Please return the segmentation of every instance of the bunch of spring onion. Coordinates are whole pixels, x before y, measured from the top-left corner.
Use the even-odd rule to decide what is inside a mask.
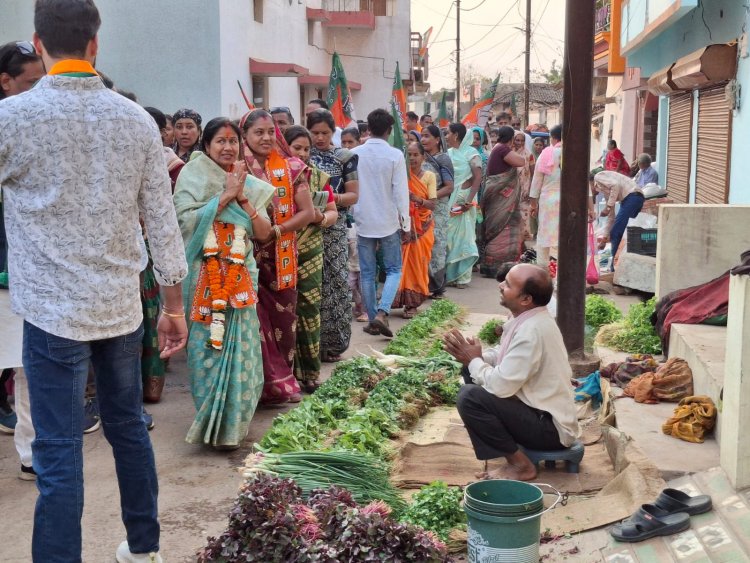
[[[442,368],[446,368],[452,370],[461,368],[461,364],[453,359],[446,353],[425,358],[421,357],[409,357],[393,354],[384,354],[370,347],[372,357],[376,359],[378,363],[392,371],[395,371],[401,368],[411,367],[428,373],[437,371]]]
[[[363,505],[375,500],[381,500],[387,503],[396,513],[400,513],[406,505],[396,488],[389,481],[387,464],[371,455],[341,451],[318,452],[303,451],[278,454],[260,452],[252,455],[248,458],[243,474],[245,478],[249,478],[256,473],[260,472],[283,478],[292,478],[302,490],[306,498],[313,489],[326,489],[333,485],[342,487],[351,492],[355,501]]]

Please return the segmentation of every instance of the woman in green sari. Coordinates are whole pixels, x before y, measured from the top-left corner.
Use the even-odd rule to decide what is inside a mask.
[[[206,125],[201,145],[202,152],[196,152],[182,170],[176,186],[174,201],[185,244],[189,271],[183,287],[189,325],[188,354],[191,388],[197,413],[186,438],[189,443],[204,443],[220,449],[236,449],[245,437],[263,387],[263,367],[261,355],[258,316],[255,308],[258,272],[250,239],[269,240],[272,226],[265,210],[275,193],[272,186],[249,175],[242,165],[235,164],[240,156],[240,130],[227,118],[216,118]]]
[[[323,231],[327,226],[335,224],[338,218],[338,214],[332,191],[328,182],[329,175],[310,165],[308,181],[315,209],[315,216],[312,222],[298,233],[297,239],[298,251],[298,279],[297,286],[298,296],[296,308],[297,319],[296,344],[294,365],[295,375],[304,391],[312,394],[319,385],[318,381],[321,366],[320,353],[320,330],[321,326],[320,309],[323,278]],[[312,140],[309,131],[301,126],[291,126],[285,131],[284,136],[292,155],[308,164]]]
[[[448,225],[446,273],[446,282],[460,288],[465,288],[471,282],[472,268],[479,258],[476,240],[476,223],[477,209],[476,198],[482,179],[482,163],[480,154],[472,147],[473,135],[467,135],[467,128],[462,123],[451,123],[446,137],[449,147],[448,153],[453,164],[454,172],[454,188],[449,200],[450,214]]]

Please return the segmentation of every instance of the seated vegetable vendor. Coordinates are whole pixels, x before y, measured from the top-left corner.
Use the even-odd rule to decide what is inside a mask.
[[[537,476],[537,468],[517,446],[544,451],[562,449],[571,446],[580,433],[571,383],[571,371],[565,346],[557,324],[546,308],[553,294],[553,283],[546,270],[531,264],[520,264],[513,267],[499,286],[501,304],[511,311],[513,318],[505,324],[500,345],[483,351],[480,343],[472,338],[466,339],[456,328],[444,336],[445,349],[468,369],[457,402],[458,410],[468,432],[478,459],[483,460],[505,457],[509,466],[479,476],[492,479],[501,478],[529,481]]]

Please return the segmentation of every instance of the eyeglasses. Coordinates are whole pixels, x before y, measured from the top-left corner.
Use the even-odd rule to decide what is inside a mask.
[[[36,56],[36,52],[32,43],[28,41],[19,41],[15,43],[14,48],[7,51],[0,60],[0,72],[5,72],[5,69],[8,63],[16,53],[25,56]]]

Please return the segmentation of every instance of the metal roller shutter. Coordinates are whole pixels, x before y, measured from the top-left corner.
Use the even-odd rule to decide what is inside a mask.
[[[667,161],[667,185],[668,197],[676,203],[688,203],[689,191],[691,145],[692,129],[692,92],[670,96],[669,107],[669,119]]]
[[[728,103],[725,98],[724,85],[699,91],[698,112],[698,125],[695,202],[705,204],[723,204],[728,202],[728,187],[731,141],[731,111]]]

